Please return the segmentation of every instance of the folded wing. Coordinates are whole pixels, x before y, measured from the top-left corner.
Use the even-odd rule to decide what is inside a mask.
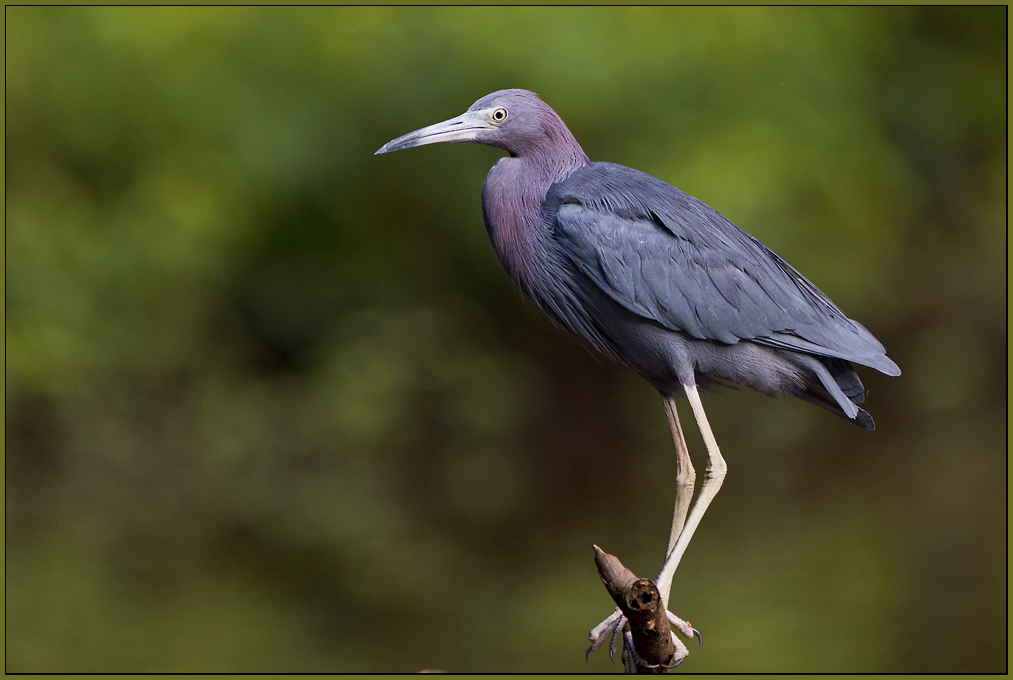
[[[892,376],[901,373],[879,342],[862,325],[847,318],[820,290],[772,251],[702,202],[644,173],[619,165],[596,163],[583,168],[550,189],[544,212],[556,239],[572,263],[616,302],[638,315],[696,338],[731,344],[744,340],[818,356],[833,357],[865,365]]]

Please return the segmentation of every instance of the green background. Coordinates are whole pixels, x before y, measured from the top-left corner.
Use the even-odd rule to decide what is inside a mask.
[[[7,7],[6,15],[6,670],[21,671],[614,671],[604,652],[584,661],[588,630],[613,609],[592,563],[595,542],[644,577],[660,567],[674,495],[674,456],[661,401],[645,381],[586,352],[515,290],[494,257],[482,223],[479,187],[500,152],[483,146],[440,145],[374,158],[373,151],[399,134],[458,115],[480,96],[508,86],[532,89],[561,114],[589,156],[642,169],[704,200],[782,255],[878,337],[904,372],[898,379],[860,368],[878,429],[872,434],[799,401],[728,390],[703,397],[730,472],[674,579],[672,609],[702,631],[707,644],[682,667],[692,671],[1005,671],[1007,645],[1006,8],[459,9],[451,8],[86,9]],[[702,471],[703,442],[688,424],[690,450]]]

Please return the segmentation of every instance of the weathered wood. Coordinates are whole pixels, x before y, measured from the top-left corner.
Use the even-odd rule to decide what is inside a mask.
[[[636,655],[642,662],[634,666],[636,673],[665,673],[674,662],[675,648],[672,640],[671,627],[656,584],[651,580],[639,578],[621,563],[619,559],[602,551],[598,546],[594,546],[596,564],[600,576],[608,592],[629,622],[630,630]]]

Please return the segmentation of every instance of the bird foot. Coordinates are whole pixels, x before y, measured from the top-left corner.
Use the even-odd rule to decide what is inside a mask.
[[[591,653],[599,650],[607,638],[609,642],[609,656],[613,663],[618,641],[621,636],[625,642],[623,655],[624,663],[628,672],[634,672],[631,663],[647,668],[675,668],[688,656],[688,650],[684,643],[674,634],[676,630],[688,639],[698,638],[698,651],[702,646],[702,635],[686,621],[666,610],[667,617],[672,628],[671,636],[675,651],[671,665],[649,664],[639,657],[634,647],[628,620],[617,606],[613,613],[590,631],[589,638],[591,645],[586,652],[585,659],[588,660]]]

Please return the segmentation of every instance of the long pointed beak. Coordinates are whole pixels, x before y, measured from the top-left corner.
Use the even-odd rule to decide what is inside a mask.
[[[480,132],[496,129],[480,111],[468,111],[458,117],[420,129],[397,138],[387,143],[373,154],[377,155],[423,145],[445,142],[473,142]]]

